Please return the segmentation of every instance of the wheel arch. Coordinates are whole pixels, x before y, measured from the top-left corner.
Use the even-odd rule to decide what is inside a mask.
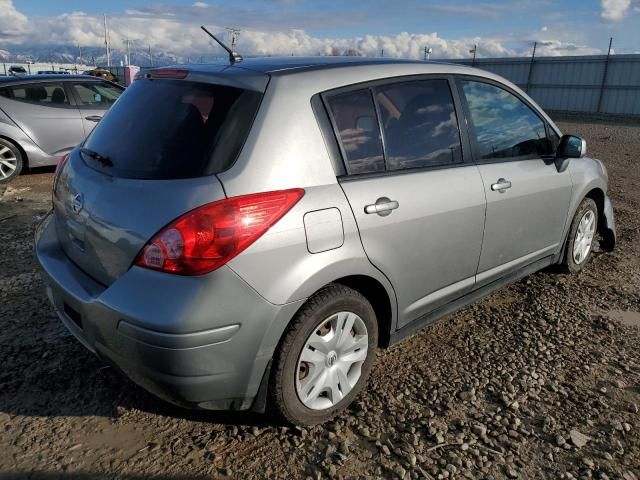
[[[597,231],[602,236],[603,240],[602,246],[606,248],[607,242],[609,232],[605,215],[605,200],[606,196],[605,192],[601,186],[592,184],[583,191],[582,195],[578,196],[575,205],[570,211],[567,220],[567,225],[562,242],[562,247],[558,259],[558,263],[564,261],[566,253],[566,246],[569,239],[571,223],[580,205],[585,198],[590,198],[595,202],[598,215],[598,224]]]
[[[378,325],[378,346],[385,348],[389,346],[391,330],[393,322],[393,312],[391,300],[385,287],[377,280],[372,277],[365,275],[352,275],[337,279],[331,283],[341,284],[353,289],[363,295],[371,304],[375,312]]]
[[[594,187],[585,194],[583,198],[590,198],[594,200],[596,204],[598,210],[599,228],[600,230],[600,225],[604,217],[604,210],[605,194],[603,190],[598,187]]]
[[[389,292],[387,287],[379,280],[370,275],[359,273],[344,276],[331,280],[316,288],[299,307],[291,317],[280,334],[280,342],[290,324],[309,299],[328,286],[334,284],[339,284],[349,287],[363,295],[371,304],[374,310],[379,329],[379,333],[378,346],[385,348],[389,346],[391,331],[394,325],[396,308],[396,300],[393,292]]]
[[[614,249],[616,242],[615,228],[612,223],[612,218],[608,218],[608,214],[612,215],[612,211],[610,201],[609,204],[605,193],[600,187],[595,187],[588,191],[584,198],[592,198],[596,204],[598,213],[598,221],[597,230],[601,237],[600,244],[601,248],[606,251],[610,251]]]

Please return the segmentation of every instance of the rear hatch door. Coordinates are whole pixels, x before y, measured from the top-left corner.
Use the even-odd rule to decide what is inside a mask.
[[[234,162],[247,136],[261,100],[262,91],[229,86],[229,79],[225,78],[225,84],[188,81],[188,77],[177,79],[147,79],[134,82],[108,112],[81,148],[75,149],[63,167],[54,185],[54,210],[58,238],[66,254],[79,268],[104,285],[109,285],[129,269],[144,245],[160,230],[177,217],[204,204],[225,198],[224,189],[215,174],[225,170]]]

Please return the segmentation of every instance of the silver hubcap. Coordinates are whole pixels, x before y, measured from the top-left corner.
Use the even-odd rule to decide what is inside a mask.
[[[341,401],[354,387],[360,379],[363,364],[368,354],[368,333],[364,321],[354,313],[345,311],[333,315],[320,323],[306,341],[298,359],[296,374],[296,392],[301,402],[307,407],[314,410],[327,409]]]
[[[17,167],[17,159],[13,152],[7,147],[3,145],[0,145],[0,177],[5,179],[11,176],[15,171]]]
[[[593,211],[589,210],[584,214],[579,223],[573,246],[573,259],[577,265],[578,264],[582,263],[587,257],[590,252],[596,228],[595,221],[595,215]]]

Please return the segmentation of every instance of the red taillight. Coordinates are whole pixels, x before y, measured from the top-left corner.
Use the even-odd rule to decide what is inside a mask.
[[[150,71],[149,74],[151,78],[163,78],[184,79],[189,74],[189,70],[181,69],[176,69],[162,68],[160,69],[155,69]]]
[[[60,176],[62,170],[69,158],[70,153],[67,153],[59,160],[56,166],[53,182],[53,192],[55,193],[57,186],[58,180]]]
[[[67,161],[69,157],[69,153],[68,153],[61,157],[56,166],[55,173],[58,174],[62,169]]]
[[[138,255],[134,264],[143,267],[183,275],[197,275],[210,272],[225,264],[252,244],[289,211],[300,199],[304,194],[303,188],[239,196],[211,203],[195,209],[173,221],[154,236]]]

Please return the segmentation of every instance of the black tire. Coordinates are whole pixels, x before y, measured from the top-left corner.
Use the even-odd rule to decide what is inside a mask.
[[[563,259],[561,266],[568,273],[576,273],[582,270],[587,263],[593,252],[593,245],[597,238],[598,223],[599,219],[597,206],[594,200],[590,198],[584,198],[580,204],[575,214],[571,224],[565,247]],[[595,232],[592,239],[588,253],[582,258],[578,259],[574,258],[574,246],[577,239],[576,236],[580,223],[583,218],[589,211],[594,214]]]
[[[269,407],[277,416],[294,425],[312,425],[328,421],[346,408],[360,392],[365,385],[374,362],[378,338],[378,328],[375,313],[371,305],[363,295],[348,287],[337,284],[330,284],[311,297],[296,315],[284,334],[274,358],[269,390]],[[344,311],[352,312],[360,317],[367,329],[368,341],[367,356],[362,364],[360,377],[349,393],[335,405],[323,410],[308,409],[299,398],[296,389],[296,380],[299,356],[309,336],[333,315]]]
[[[0,151],[4,151],[4,153],[0,154],[0,162],[5,161],[8,163],[10,158],[10,165],[15,165],[15,169],[12,169],[5,164],[0,164],[0,183],[7,183],[15,179],[21,172],[24,164],[24,160],[21,151],[11,142],[3,138],[0,138]]]

